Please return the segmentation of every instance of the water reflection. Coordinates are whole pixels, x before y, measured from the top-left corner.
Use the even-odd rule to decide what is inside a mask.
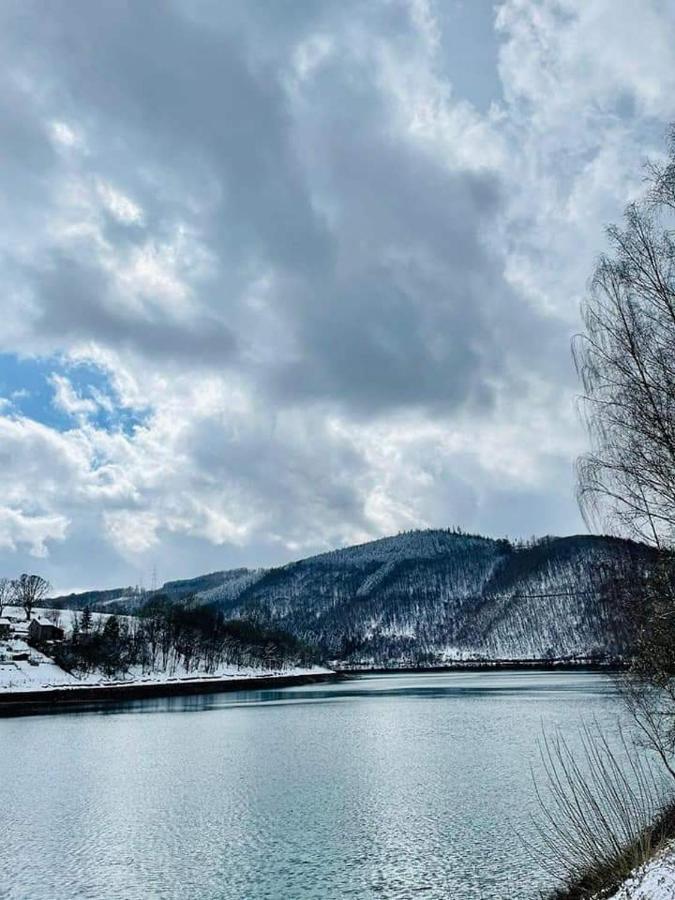
[[[75,706],[46,709],[44,713],[72,714],[93,713],[104,715],[130,713],[200,712],[246,706],[257,707],[264,704],[280,704],[284,705],[347,701],[354,702],[366,699],[411,698],[422,700],[465,700],[469,698],[495,699],[499,696],[519,696],[533,700],[542,695],[570,693],[578,697],[582,692],[605,696],[616,693],[612,676],[598,671],[577,672],[441,673],[370,675],[346,675],[336,683],[321,683],[290,688],[230,691],[219,693],[84,703]]]
[[[197,900],[320,900],[428,897],[463,900],[532,898],[546,882],[514,833],[530,829],[534,800],[529,768],[539,766],[536,738],[541,727],[561,727],[573,735],[582,714],[612,727],[619,712],[610,679],[594,673],[505,672],[375,676],[298,688],[131,701],[86,712],[0,721],[0,754],[3,761],[0,802],[11,814],[11,826],[0,844],[0,895],[11,900],[53,900],[57,898],[193,898]]]

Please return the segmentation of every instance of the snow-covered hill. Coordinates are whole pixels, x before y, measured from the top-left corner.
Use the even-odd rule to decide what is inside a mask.
[[[436,664],[465,658],[504,659],[614,655],[621,650],[621,630],[616,611],[602,589],[615,570],[646,558],[646,548],[616,539],[586,536],[548,539],[518,548],[504,541],[440,531],[426,531],[407,534],[325,554],[269,571],[224,605],[230,614],[273,624],[325,649],[329,656],[357,664]]]
[[[173,599],[218,606],[231,618],[250,618],[263,625],[277,627],[323,649],[327,657],[352,665],[429,665],[465,659],[515,659],[614,656],[622,651],[622,621],[605,588],[614,573],[627,567],[643,566],[649,557],[648,547],[611,537],[581,536],[546,538],[521,545],[442,529],[412,532],[330,552],[272,569],[226,571],[166,584],[160,591]]]

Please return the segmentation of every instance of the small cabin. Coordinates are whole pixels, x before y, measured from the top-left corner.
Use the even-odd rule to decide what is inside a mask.
[[[64,630],[47,619],[42,617],[32,619],[28,629],[28,635],[31,640],[37,642],[60,640],[64,638]]]

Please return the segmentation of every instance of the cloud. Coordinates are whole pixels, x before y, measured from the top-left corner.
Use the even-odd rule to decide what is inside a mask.
[[[57,407],[68,415],[77,417],[81,416],[85,417],[96,412],[98,408],[97,403],[90,399],[81,397],[77,394],[68,378],[54,373],[49,379],[54,389],[54,403]]]
[[[26,515],[22,511],[5,507],[0,507],[0,548],[14,551],[24,546],[32,557],[41,558],[48,556],[47,541],[63,541],[66,536],[68,521],[64,516],[57,515],[45,516],[34,516]]]
[[[143,210],[132,200],[107,182],[99,180],[96,185],[96,189],[103,205],[113,218],[123,225],[141,225],[143,221]]]
[[[0,174],[0,238],[4,320],[0,350],[64,364],[47,376],[65,425],[5,404],[0,410],[2,505],[15,516],[0,534],[0,564],[21,569],[22,553],[40,550],[49,578],[62,587],[131,580],[156,560],[168,578],[239,563],[263,564],[408,527],[455,524],[496,534],[579,529],[573,498],[572,460],[584,442],[573,412],[575,384],[567,347],[604,226],[640,188],[640,162],[660,149],[665,124],[674,114],[673,16],[662,3],[502,1],[493,14],[467,4],[461,13],[431,1],[266,3],[209,3],[77,4],[4,4],[0,43],[6,66],[0,93],[0,126],[5,157]],[[455,31],[472,35],[488,72],[471,72]],[[3,397],[23,385],[3,385]]]

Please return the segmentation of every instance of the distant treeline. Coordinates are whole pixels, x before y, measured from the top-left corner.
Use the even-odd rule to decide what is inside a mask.
[[[75,617],[72,632],[49,652],[58,664],[68,671],[85,674],[100,671],[108,677],[123,674],[133,669],[148,673],[159,672],[214,673],[224,666],[246,666],[273,669],[312,665],[318,661],[316,652],[282,630],[262,627],[244,620],[227,620],[221,611],[208,607],[191,608],[157,594],[143,609],[138,617],[111,616],[107,618],[93,616],[87,608]]]

